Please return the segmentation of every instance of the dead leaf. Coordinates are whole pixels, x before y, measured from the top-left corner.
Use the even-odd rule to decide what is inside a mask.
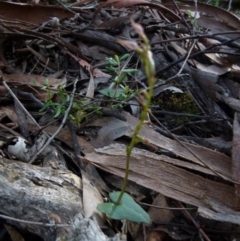
[[[105,215],[96,209],[97,205],[104,202],[101,196],[101,195],[95,186],[91,183],[89,179],[88,174],[83,171],[80,173],[82,173],[83,191],[83,201],[84,217],[87,218],[93,217],[96,218],[97,222],[98,222],[99,226],[103,226],[105,221]]]
[[[98,78],[104,77],[102,78],[108,78],[108,79],[112,77],[112,76],[108,74],[103,72],[100,70],[96,68],[95,67],[92,71],[93,76],[94,76]]]
[[[234,110],[238,111],[239,113],[240,111],[240,100],[230,97],[218,94],[216,96],[218,100],[220,100],[226,104],[231,108]]]
[[[65,18],[69,18],[74,16],[74,14],[69,11],[64,11],[62,7],[38,5],[34,5],[18,3],[12,3],[0,1],[0,15],[2,19],[10,20],[8,19],[16,20],[25,21],[29,23],[36,24],[43,23],[41,22],[49,21],[51,17],[56,17],[60,19]],[[15,25],[19,25],[22,26],[20,22],[19,22]],[[27,24],[23,26],[26,28]]]
[[[225,92],[223,88],[219,85],[217,84],[218,78],[218,76],[212,73],[196,70],[198,69],[191,68],[191,73],[195,82],[207,93],[210,98],[216,99],[216,96],[218,92],[222,94],[223,93]]]
[[[172,211],[168,209],[167,210],[168,206],[166,199],[166,197],[161,194],[158,194],[151,205],[150,209],[149,209],[148,213],[150,217],[151,221],[156,223],[155,229],[157,229],[160,231],[155,231],[147,230],[146,237],[147,235],[147,241],[159,241],[163,240],[166,235],[166,233],[165,232],[161,230],[162,225],[157,223],[168,223],[172,220],[173,216]]]
[[[230,218],[239,214],[240,213],[234,210],[239,210],[240,203],[234,192],[234,188],[230,185],[219,183],[202,177],[198,175],[164,162],[164,155],[157,155],[147,151],[136,148],[135,147],[131,155],[130,172],[129,179],[143,186],[160,193],[166,196],[189,204],[207,209],[216,210],[215,216],[210,219],[221,219],[222,222],[227,220],[232,223],[240,224],[240,219]],[[124,178],[125,173],[126,157],[125,145],[113,144],[103,148],[95,149],[95,152],[86,154],[85,159],[103,170]],[[231,210],[231,212],[227,212],[226,210]]]
[[[47,79],[51,88],[56,89],[58,85],[61,85],[66,83],[66,79],[65,78],[61,79],[58,79],[50,77],[46,77],[41,75],[37,75],[31,74],[32,75],[22,74],[12,74],[8,75],[6,74],[2,74],[3,79],[8,83],[14,83],[30,85],[35,86],[39,86],[41,87],[45,85],[46,83],[46,81]]]
[[[18,123],[18,118],[16,112],[15,113],[14,108],[13,106],[9,106],[7,107],[1,106],[0,108],[3,113],[7,116],[8,116],[9,119],[14,123]]]
[[[6,81],[9,86],[18,86],[18,89],[27,92],[34,94],[36,98],[37,98],[42,101],[44,101],[48,99],[49,98],[49,94],[52,95],[52,93],[49,93],[45,90],[40,89],[45,85],[47,80],[50,88],[54,90],[55,88],[56,90],[59,85],[62,85],[66,83],[66,78],[60,79],[59,79],[37,75],[31,74],[33,75],[21,74],[12,74],[8,75],[6,74],[2,74],[3,79]]]
[[[94,138],[91,142],[94,147],[102,147],[110,144],[114,140],[125,135],[126,133],[130,131],[130,128],[127,122],[121,120],[113,117],[99,117],[98,119],[88,124],[90,126],[94,126],[101,127],[99,131],[98,130],[98,134],[97,138]]]
[[[146,145],[150,147],[154,147],[161,148],[165,149],[171,152],[175,155],[191,162],[199,165],[205,169],[208,169],[209,173],[216,175],[210,170],[204,166],[203,162],[207,164],[208,167],[227,178],[227,179],[232,180],[231,167],[230,165],[231,161],[229,157],[222,153],[214,151],[213,150],[196,145],[185,143],[185,144],[199,159],[192,155],[186,148],[176,141],[166,137],[158,133],[146,125],[141,128],[139,135],[146,140]],[[132,137],[132,131],[135,127],[139,120],[126,112],[124,115],[131,129],[125,136]],[[198,161],[202,159],[202,162]]]
[[[233,177],[236,182],[240,183],[240,144],[240,134],[239,113],[236,112],[234,116],[233,128],[233,132],[232,151],[232,169]],[[239,198],[240,196],[240,184],[235,184],[236,189],[235,192],[237,197]]]
[[[87,89],[86,97],[87,97],[86,105],[90,103],[92,98],[94,97],[95,88],[94,83],[93,75],[92,75],[91,71],[89,71],[90,77]]]

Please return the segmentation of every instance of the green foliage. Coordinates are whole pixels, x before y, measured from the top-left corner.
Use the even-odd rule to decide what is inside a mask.
[[[120,194],[120,192],[113,192],[109,195],[112,202],[110,203],[102,203],[97,206],[97,209],[103,212],[108,214],[112,219],[123,220],[121,219],[126,219],[134,222],[141,223],[145,223],[149,224],[150,223],[150,219],[148,214],[141,208],[141,206],[136,203],[131,196],[126,193],[124,193],[121,200],[119,205],[115,205],[114,203],[116,203]]]
[[[40,111],[41,112],[45,111],[50,108],[53,112],[53,117],[56,118],[65,113],[67,106],[66,104],[68,103],[70,99],[70,95],[64,90],[62,85],[58,85],[57,90],[58,91],[55,91],[51,90],[50,85],[48,79],[46,79],[45,84],[41,89],[46,91],[48,95],[48,98],[43,107]],[[52,95],[56,94],[57,93],[58,93],[60,100],[60,102],[53,102],[52,99]]]
[[[122,61],[124,61],[128,59],[130,55],[126,54],[120,57],[116,54],[113,59],[111,56],[110,58],[106,58],[106,61],[108,65],[106,68],[107,71],[116,74],[116,76],[112,81],[114,84],[114,88],[108,88],[110,87],[100,90],[99,92],[106,96],[107,96],[112,99],[115,100],[122,102],[122,104],[125,103],[131,98],[137,95],[139,92],[132,89],[127,85],[123,84],[127,77],[127,74],[133,74],[137,72],[137,69],[127,68],[124,65],[122,68]]]
[[[45,102],[43,108],[39,112],[43,112],[49,109],[51,110],[53,114],[53,118],[57,118],[63,115],[66,111],[68,107],[70,99],[70,94],[64,89],[62,85],[58,85],[57,90],[51,90],[48,80],[46,80],[46,84],[41,89],[47,91],[48,95],[48,99]],[[83,119],[87,119],[88,112],[95,111],[99,111],[99,106],[95,106],[94,104],[88,105],[85,104],[86,100],[76,100],[76,98],[73,102],[68,118],[72,120],[77,124],[79,124]],[[54,102],[52,99],[53,94],[57,96],[58,100]]]
[[[133,90],[128,87],[130,86],[124,86],[120,85],[120,87],[117,91],[109,88],[106,88],[99,91],[102,94],[118,101],[124,102],[124,103],[130,98],[135,97],[138,92]]]
[[[196,14],[198,13],[188,10],[187,9],[186,14],[187,14],[189,19],[191,23],[195,28],[195,29],[200,31],[201,29],[201,27],[197,24],[195,16],[195,14]]]
[[[110,88],[106,88],[99,91],[99,92],[108,97],[112,99],[117,101],[116,105],[110,106],[115,109],[120,107],[124,104],[131,98],[137,95],[139,91],[134,90],[124,83],[127,76],[127,74],[131,74],[136,73],[137,69],[126,68],[126,66],[122,66],[122,61],[129,59],[129,54],[126,54],[122,56],[115,55],[114,58],[106,58],[106,61],[108,64],[107,70],[116,74],[117,75],[112,82],[116,85],[114,89]],[[47,101],[45,101],[43,108],[40,110],[41,112],[51,109],[53,113],[53,117],[57,118],[64,114],[68,107],[70,96],[68,92],[64,89],[62,85],[58,85],[57,90],[52,90],[48,79],[46,79],[45,84],[41,89],[46,91],[48,96]],[[74,99],[70,113],[68,118],[79,124],[83,119],[87,119],[88,113],[96,113],[101,115],[101,108],[93,104],[86,105],[86,100],[81,100],[81,101]],[[53,94],[57,96],[58,100],[54,102],[52,99]]]
[[[211,0],[209,4],[213,5],[217,7],[219,7],[220,1],[221,0]]]
[[[97,208],[102,212],[107,213],[110,218],[117,219],[127,219],[132,221],[139,222],[150,223],[150,218],[148,214],[131,198],[125,192],[128,180],[130,161],[131,154],[135,145],[142,140],[138,135],[139,132],[143,124],[146,119],[150,104],[153,93],[154,84],[156,80],[155,75],[155,65],[154,61],[152,57],[152,53],[150,50],[150,45],[141,25],[137,24],[132,21],[132,25],[136,32],[140,37],[143,43],[140,47],[136,42],[127,41],[123,40],[119,40],[120,43],[131,49],[136,51],[140,54],[142,63],[144,67],[148,82],[149,90],[142,93],[145,95],[146,102],[141,103],[143,108],[139,122],[136,126],[134,130],[132,140],[128,147],[127,145],[126,152],[127,156],[124,182],[122,186],[121,193],[117,192],[110,193],[110,198],[112,201],[112,203],[107,203],[99,204]],[[118,58],[114,60],[118,63]]]
[[[163,110],[173,112],[183,113],[194,114],[199,114],[201,113],[199,108],[195,102],[194,101],[192,97],[188,92],[183,92],[185,93],[174,93],[166,94],[166,98],[164,97],[164,93],[162,96],[155,98],[154,103],[154,104],[158,104],[160,109]],[[172,116],[171,123],[172,123],[174,127],[189,121],[191,120],[191,118],[184,116],[177,116],[173,117]]]

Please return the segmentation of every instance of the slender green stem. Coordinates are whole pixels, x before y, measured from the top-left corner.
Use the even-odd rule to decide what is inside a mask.
[[[145,94],[146,102],[142,103],[143,109],[140,118],[140,120],[136,126],[129,146],[126,147],[126,152],[127,156],[126,161],[126,167],[124,181],[121,190],[121,192],[115,205],[119,205],[121,201],[123,195],[126,189],[128,181],[129,172],[130,166],[130,162],[131,154],[136,143],[137,144],[138,143],[140,139],[138,135],[142,126],[143,125],[149,111],[149,107],[151,102],[151,98],[153,94],[153,89],[155,81],[155,68],[154,63],[149,52],[149,46],[147,38],[143,39],[145,43],[144,47],[140,53],[142,58],[142,62],[144,66],[148,81],[149,87],[149,88],[148,92],[144,92]]]

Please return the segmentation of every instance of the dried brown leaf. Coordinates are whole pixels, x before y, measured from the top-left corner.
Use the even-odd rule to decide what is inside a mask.
[[[181,143],[166,137],[158,133],[146,125],[141,128],[139,135],[145,140],[146,140],[145,144],[150,147],[161,148],[165,149],[173,153],[173,154],[191,162],[199,165],[206,168],[203,163],[204,163],[213,170],[221,174],[227,179],[232,180],[231,166],[230,165],[231,161],[229,157],[222,153],[206,148],[196,145],[185,143],[185,144],[196,156],[189,152]],[[132,131],[139,120],[127,113],[125,113],[125,117],[129,125]],[[125,135],[132,138],[132,133],[131,131]],[[216,175],[210,169],[209,171],[214,175]]]
[[[69,11],[63,11],[63,7],[58,7],[47,5],[34,5],[18,3],[13,3],[0,1],[0,15],[2,19],[12,20],[16,21],[17,20],[26,21],[26,22],[34,24],[38,24],[50,20],[50,17],[57,17],[58,19],[74,17],[74,14]],[[19,25],[26,28],[27,25],[21,25],[20,23],[16,23],[16,25]]]
[[[164,195],[189,204],[202,207],[213,210],[220,210],[220,212],[216,212],[214,219],[220,218],[224,220],[230,220],[230,222],[240,224],[240,221],[230,217],[233,213],[235,215],[239,212],[233,211],[239,209],[240,203],[234,192],[235,192],[234,187],[204,178],[197,174],[192,173],[164,162],[164,155],[158,155],[142,149],[134,148],[131,156],[130,171],[129,179],[143,186],[151,189]],[[95,152],[86,154],[85,159],[98,167],[123,178],[125,174],[126,156],[125,145],[113,144],[109,146],[95,150]],[[221,217],[224,211],[225,216]],[[226,212],[226,210],[231,210],[231,212]]]
[[[99,131],[98,130],[98,134],[97,138],[92,140],[91,142],[94,147],[102,147],[108,145],[114,141],[112,140],[114,140],[123,136],[128,132],[130,131],[130,128],[127,122],[121,120],[113,117],[102,117],[104,118],[99,118],[93,122],[89,123],[89,125],[94,126],[101,127]]]
[[[37,75],[31,74],[32,75],[22,74],[9,74],[11,75],[6,74],[2,74],[3,79],[9,84],[14,83],[18,85],[22,84],[23,85],[30,85],[34,87],[42,87],[46,84],[46,80],[48,80],[49,84],[52,89],[57,89],[58,84],[59,85],[62,85],[66,83],[66,78],[60,79],[58,79],[50,77],[46,77],[41,75]]]
[[[173,216],[172,211],[168,209],[168,205],[165,196],[161,194],[158,194],[151,205],[152,205],[149,210],[148,213],[150,217],[152,222],[159,223],[168,223],[172,220]],[[166,234],[165,232],[161,230],[162,225],[156,225],[155,229],[156,229],[160,230],[158,231],[147,230],[146,234],[147,238],[147,241],[159,241],[163,240]]]

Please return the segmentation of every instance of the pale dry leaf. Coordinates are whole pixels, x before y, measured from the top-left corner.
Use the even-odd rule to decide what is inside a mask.
[[[93,217],[96,218],[97,222],[98,222],[99,226],[103,226],[105,221],[105,215],[101,212],[96,209],[97,205],[104,202],[101,196],[101,195],[95,186],[91,183],[87,173],[83,171],[82,170],[82,174],[83,192],[83,203],[84,217],[87,218]]]
[[[194,80],[207,95],[213,99],[216,99],[217,93],[221,93],[221,94],[225,93],[225,91],[221,86],[217,84],[218,80],[218,75],[211,73],[203,71],[197,70],[198,69],[191,68],[191,73]]]
[[[3,79],[9,84],[14,83],[18,85],[20,84],[25,85],[30,85],[34,87],[42,87],[46,84],[46,80],[47,80],[52,90],[53,89],[57,89],[58,84],[59,85],[62,85],[66,83],[66,78],[60,79],[39,75],[35,75],[33,74],[29,75],[25,74],[9,74],[11,75],[6,74],[2,74]]]
[[[240,100],[230,97],[223,95],[221,95],[217,93],[216,96],[218,100],[220,100],[226,104],[231,108],[236,111],[240,112]]]
[[[87,98],[86,105],[89,104],[94,96],[95,87],[94,84],[94,79],[92,74],[90,70],[89,72],[90,76],[88,85],[87,90],[86,96]]]
[[[14,109],[15,109],[14,106],[10,106],[10,104],[8,107],[0,106],[1,111],[14,123],[17,124],[18,122],[18,117]]]
[[[92,71],[93,76],[97,77],[98,78],[103,77],[108,78],[108,79],[112,77],[112,75],[102,72],[100,69],[96,68],[95,67]]]

